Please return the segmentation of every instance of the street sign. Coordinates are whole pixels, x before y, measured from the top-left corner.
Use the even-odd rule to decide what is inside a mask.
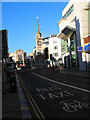
[[[90,44],[88,44],[84,46],[84,50],[85,52],[90,51]]]
[[[78,51],[83,51],[83,47],[79,46],[78,47]]]

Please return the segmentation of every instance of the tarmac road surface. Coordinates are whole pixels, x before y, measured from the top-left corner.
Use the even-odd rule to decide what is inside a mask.
[[[32,117],[32,118],[45,119],[43,120],[50,118],[88,118],[88,113],[90,109],[90,104],[88,98],[90,91],[88,88],[88,78],[85,78],[72,75],[65,74],[54,71],[47,71],[41,69],[37,69],[35,70],[24,70],[20,71],[17,73],[25,96],[30,113]]]

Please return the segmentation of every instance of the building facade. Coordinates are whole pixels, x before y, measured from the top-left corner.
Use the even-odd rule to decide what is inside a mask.
[[[36,55],[39,55],[43,53],[42,43],[42,39],[43,39],[42,35],[39,30],[39,21],[37,16],[37,18],[38,30],[38,32],[36,34],[36,39],[35,37],[36,45]]]
[[[36,46],[33,50],[33,59],[35,63],[35,59],[36,51]]]
[[[43,48],[43,50],[44,56],[46,60],[49,59],[49,37],[45,37],[47,38],[43,38],[43,44],[42,42]]]
[[[23,50],[16,50],[15,53],[11,53],[10,52],[9,57],[13,57],[12,58],[15,63],[22,63],[24,66],[26,54]]]
[[[50,35],[49,42],[49,58],[50,60],[52,56],[53,57],[57,60],[61,58],[61,39],[56,36],[58,35]]]
[[[34,59],[36,64],[39,65],[43,64],[44,58],[43,51],[43,47],[42,42],[43,44],[43,39],[42,35],[39,30],[39,25],[38,16],[37,18],[38,28],[38,32],[36,34],[36,39],[35,37],[36,45],[34,56]]]
[[[28,57],[30,58],[30,62],[33,63],[33,52],[31,53],[29,53]]]
[[[2,85],[1,83],[2,87],[1,86],[2,90],[2,94],[5,94],[6,90],[6,87],[5,86],[8,79],[7,73],[7,69],[8,67],[7,66],[9,54],[8,51],[8,30],[4,29],[5,30],[0,30],[0,69],[2,74],[0,74],[0,76],[2,79]]]
[[[56,60],[60,59],[61,57],[61,39],[56,36],[58,35],[50,35],[50,37],[43,38],[43,52],[46,60],[50,60],[49,61],[53,58]]]
[[[38,32],[37,32],[35,40],[36,40],[36,55],[38,55],[42,53],[43,53],[42,42],[42,38],[43,40],[42,35],[39,30],[39,29],[38,27]]]
[[[9,55],[8,48],[8,30],[4,29],[6,30],[0,30],[0,47],[2,50],[1,49],[2,53],[1,52],[2,59],[7,59]]]
[[[59,29],[59,34],[57,36],[61,39],[62,53],[61,52],[63,59],[63,63],[66,67],[71,68],[79,68],[79,70],[87,70],[89,68],[90,56],[90,29],[89,31],[90,25],[90,3],[86,0],[82,1],[78,1],[70,0],[69,2],[62,12],[62,17],[58,23]]]

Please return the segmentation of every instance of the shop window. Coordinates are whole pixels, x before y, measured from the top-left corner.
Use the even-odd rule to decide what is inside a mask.
[[[72,60],[72,67],[75,67],[76,65],[76,54],[73,54],[72,57],[71,62]]]
[[[67,40],[65,40],[61,39],[61,50],[62,54],[67,52]]]
[[[74,40],[71,40],[70,44],[71,46],[71,51],[75,51],[75,45]]]

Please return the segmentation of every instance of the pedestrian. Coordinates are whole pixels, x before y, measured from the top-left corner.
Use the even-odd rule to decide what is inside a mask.
[[[55,67],[55,61],[53,61],[53,71]]]
[[[52,64],[53,66],[51,59],[50,61],[50,69],[52,68]]]

